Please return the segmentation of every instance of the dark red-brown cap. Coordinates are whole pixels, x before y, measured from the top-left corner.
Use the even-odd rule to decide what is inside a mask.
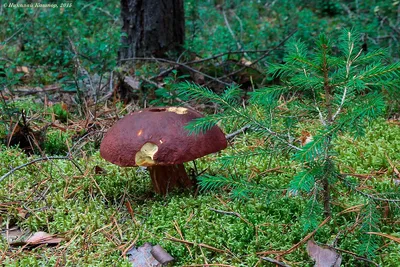
[[[191,109],[180,107],[159,107],[145,109],[127,115],[108,130],[100,146],[100,155],[106,160],[120,166],[144,166],[180,164],[224,149],[228,146],[225,136],[218,126],[213,127],[205,133],[195,134],[190,134],[184,127],[192,120],[197,118],[204,117],[198,112]]]

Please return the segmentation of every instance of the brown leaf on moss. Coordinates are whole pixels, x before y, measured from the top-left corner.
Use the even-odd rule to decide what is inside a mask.
[[[314,241],[310,240],[307,243],[307,251],[309,255],[315,262],[315,267],[340,267],[342,260],[342,258],[340,254],[339,254],[334,250],[330,248],[324,248],[320,246],[317,245]]]

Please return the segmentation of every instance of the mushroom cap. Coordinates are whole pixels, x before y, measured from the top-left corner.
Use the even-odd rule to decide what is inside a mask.
[[[127,115],[110,128],[106,134],[100,146],[100,155],[106,160],[117,165],[125,167],[132,166],[144,166],[181,164],[212,153],[225,149],[228,145],[224,134],[218,126],[213,127],[204,133],[194,134],[189,134],[185,127],[191,120],[203,117],[199,112],[188,108],[178,107],[158,107],[145,109]]]

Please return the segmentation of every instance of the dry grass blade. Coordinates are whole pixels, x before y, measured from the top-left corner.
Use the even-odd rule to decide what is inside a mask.
[[[376,235],[387,238],[398,243],[400,243],[400,238],[387,234],[376,232],[365,232],[368,234]]]

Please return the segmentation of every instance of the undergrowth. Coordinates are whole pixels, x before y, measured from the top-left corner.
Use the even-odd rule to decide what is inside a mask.
[[[16,226],[32,231],[44,231],[55,234],[61,234],[67,239],[55,248],[41,247],[31,251],[21,251],[17,248],[10,248],[2,238],[1,244],[5,266],[38,265],[52,265],[57,264],[80,266],[104,266],[108,265],[129,266],[128,262],[119,255],[135,239],[138,246],[146,242],[158,243],[176,258],[176,266],[191,264],[217,263],[235,266],[255,266],[259,260],[255,253],[260,252],[288,249],[306,236],[299,221],[306,203],[300,198],[288,196],[285,191],[297,167],[291,166],[288,160],[279,156],[268,167],[259,161],[236,165],[236,173],[281,189],[276,200],[261,195],[257,198],[237,199],[224,190],[214,193],[202,191],[196,196],[191,193],[173,193],[165,198],[154,196],[151,192],[151,185],[146,173],[137,168],[120,168],[107,163],[96,154],[85,160],[77,160],[80,166],[84,166],[82,175],[70,161],[53,161],[38,163],[17,171],[4,182],[0,190],[0,197],[3,225]],[[361,174],[373,171],[359,156],[357,148],[362,147],[366,156],[375,152],[374,143],[381,142],[384,149],[398,146],[398,126],[381,121],[374,124],[365,134],[370,140],[354,144],[343,138],[336,145],[342,152],[337,156],[339,162],[350,162]],[[315,239],[327,243],[332,242],[341,231],[347,231],[347,236],[339,246],[352,252],[359,241],[359,232],[348,232],[360,214],[360,209],[355,208],[337,216],[317,232]],[[400,246],[392,241],[381,240],[375,260],[384,266],[395,266],[400,259],[397,252]],[[21,150],[1,147],[1,174],[30,160]],[[300,266],[312,266],[303,246],[284,257],[285,262]],[[196,167],[200,170],[208,168],[207,173],[224,173],[221,161],[215,161],[216,155],[199,160]],[[238,149],[243,150],[253,149],[249,144],[258,142],[255,136],[238,137],[235,146],[222,153],[222,157],[236,153]],[[391,170],[366,181],[380,190],[393,185]],[[381,230],[395,236],[400,234],[398,222],[400,214],[390,214]],[[343,194],[344,206],[333,207],[334,212],[349,208],[361,201],[358,194]],[[195,245],[185,245],[169,239],[177,239],[212,246],[215,250]],[[344,254],[346,265],[358,264],[351,256]],[[263,173],[268,168],[284,168],[284,174],[279,171]],[[95,166],[101,166],[105,173],[99,174],[94,171]],[[398,151],[394,150],[388,154],[396,161]],[[240,217],[214,211],[237,212]],[[132,205],[133,215],[126,207],[126,201]],[[346,188],[339,186],[335,189],[346,193]]]

